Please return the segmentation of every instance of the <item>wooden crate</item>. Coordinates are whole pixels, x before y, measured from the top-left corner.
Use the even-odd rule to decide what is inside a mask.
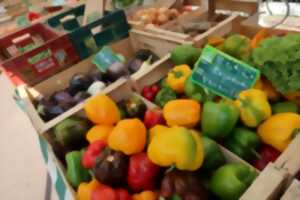
[[[58,194],[60,200],[75,200],[76,193],[74,189],[68,182],[66,178],[66,169],[62,161],[58,158],[54,152],[56,152],[55,148],[56,148],[51,131],[51,128],[39,136],[40,143],[42,151],[42,153],[47,165],[47,168],[49,172],[56,190],[57,190]],[[109,96],[117,102],[128,98],[133,95],[137,95],[139,97],[143,99],[148,108],[152,109],[157,107],[157,106],[141,97],[139,94],[133,92],[130,85],[126,83],[126,79],[121,79],[119,86],[112,90],[106,93]],[[251,166],[246,162],[241,159],[221,146],[220,147],[222,152],[226,159],[226,163],[240,163],[244,164],[248,166],[255,171],[259,172]],[[76,110],[73,114],[79,116],[84,117],[85,115],[84,111],[81,109]],[[62,121],[66,117],[61,117],[60,121]]]
[[[251,200],[255,199],[266,200],[278,199],[278,198],[290,183],[292,179],[300,170],[300,160],[299,156],[296,156],[295,153],[300,151],[300,136],[296,136],[293,140],[288,147],[280,156],[275,162],[270,164],[251,186],[247,192],[243,195],[241,199],[246,200]],[[216,28],[210,30],[205,34],[197,38],[195,46],[202,47],[206,43],[208,38],[212,36],[225,36],[232,32],[242,33],[248,36],[253,36],[261,27],[249,27],[240,25],[243,19],[238,16],[234,16],[231,20],[221,24],[221,25]],[[159,81],[164,78],[173,65],[170,59],[170,55],[168,53],[159,63],[155,63],[159,66],[154,66],[146,73],[148,74],[142,76],[138,74],[134,74],[134,79],[140,87],[140,88],[157,83]],[[287,31],[281,30],[271,30],[275,33],[281,33]]]
[[[92,57],[86,59],[63,71],[40,83],[30,87],[23,85],[18,88],[18,92],[22,102],[25,104],[25,110],[31,121],[38,133],[42,133],[48,130],[59,122],[60,122],[62,118],[66,118],[81,109],[83,105],[79,104],[72,109],[69,110],[60,116],[53,119],[47,122],[44,122],[36,110],[33,102],[37,97],[41,96],[48,97],[56,91],[64,89],[67,85],[72,76],[77,73],[88,73],[92,69],[96,67],[91,61]],[[127,59],[131,58],[137,50],[142,49],[150,49],[144,45],[144,41],[142,37],[135,38],[134,36],[130,36],[130,37],[114,43],[110,46],[114,51],[123,55]],[[107,93],[111,92],[121,85],[125,81],[122,79],[120,79],[105,88],[103,92]],[[151,69],[156,67],[163,60],[159,60],[147,69],[139,71],[132,75],[133,78],[137,76],[143,76],[148,73]],[[160,51],[160,49],[150,48],[155,53],[159,56],[163,55]],[[134,29],[132,32],[134,33]]]
[[[286,191],[281,198],[281,200],[295,200],[299,199],[300,195],[300,182],[298,180],[294,180],[287,190]]]

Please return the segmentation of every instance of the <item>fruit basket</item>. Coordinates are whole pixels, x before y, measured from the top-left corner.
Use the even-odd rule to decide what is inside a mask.
[[[182,113],[182,123],[194,123],[195,114],[192,110],[188,110],[186,105],[182,102],[175,103],[168,105],[168,103],[178,98],[190,98],[199,101],[209,102],[204,104],[201,119],[202,130],[212,137],[222,137],[211,133],[226,132],[226,127],[231,123],[230,120],[222,125],[220,116],[223,115],[219,112],[215,113],[211,101],[215,99],[215,95],[208,91],[196,85],[190,79],[192,72],[189,66],[193,66],[195,61],[194,57],[198,58],[201,52],[200,50],[189,45],[185,45],[181,50],[175,49],[171,54],[166,57],[164,62],[159,63],[159,66],[153,67],[151,71],[145,76],[141,77],[134,77],[140,87],[139,91],[144,97],[160,106],[169,117],[170,123],[176,123],[180,117],[179,113]],[[254,166],[262,170],[268,163],[273,163],[273,171],[277,169],[282,169],[276,175],[272,176],[269,175],[261,176],[250,186],[249,191],[242,196],[241,199],[252,199],[255,195],[256,199],[275,199],[280,193],[289,184],[291,179],[297,175],[300,169],[300,161],[293,152],[298,152],[300,136],[292,137],[287,140],[284,148],[279,149],[279,145],[280,141],[276,144],[271,141],[265,134],[266,129],[271,130],[274,124],[281,124],[284,118],[280,117],[292,116],[299,117],[299,114],[290,113],[286,115],[286,112],[298,112],[298,106],[292,102],[287,103],[287,105],[295,108],[295,111],[290,110],[286,111],[282,108],[286,105],[286,100],[281,99],[285,104],[275,102],[279,100],[274,100],[274,93],[268,90],[268,95],[269,101],[273,104],[272,109],[273,115],[258,127],[258,131],[261,138],[257,137],[255,129],[257,125],[251,125],[243,113],[241,117],[238,130],[235,129],[229,134],[233,139],[235,134],[241,135],[236,139],[240,140],[243,130],[247,130],[253,133],[253,143],[257,138],[267,145],[263,145],[259,148],[255,147],[260,156],[249,158],[246,152],[236,145],[239,142],[229,139],[221,140],[220,143],[246,160],[251,161]],[[251,38],[261,29],[260,27],[246,26],[240,25],[241,18],[237,16],[232,20],[215,29],[211,29],[209,34],[196,40],[196,47],[202,47],[208,43],[216,46],[224,42],[225,47],[221,51],[226,51],[229,46],[235,48],[233,43],[228,43],[238,36],[231,35],[227,41],[227,34],[238,33],[243,34]],[[281,34],[287,31],[269,29],[269,34]],[[260,87],[256,84],[254,91],[263,90],[267,93],[266,88]],[[273,122],[274,116],[279,117],[281,122]],[[239,107],[240,112],[244,112],[243,107]],[[190,52],[191,57],[183,52]],[[248,128],[239,129],[241,125]],[[269,113],[272,107],[268,106]],[[167,67],[169,72],[165,73]],[[175,115],[178,119],[171,117]],[[186,115],[191,117],[186,119]],[[297,125],[292,130],[297,129]],[[275,135],[275,130],[271,132]],[[267,154],[272,157],[267,158]],[[292,131],[286,133],[292,134]],[[268,180],[272,177],[272,181]],[[174,112],[176,109],[178,113]],[[220,128],[218,132],[218,125]],[[283,134],[282,132],[277,134]]]

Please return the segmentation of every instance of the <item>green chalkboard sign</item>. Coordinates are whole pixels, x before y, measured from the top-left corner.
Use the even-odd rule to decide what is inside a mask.
[[[220,96],[231,99],[235,99],[240,92],[246,89],[253,87],[260,75],[260,71],[256,69],[247,64],[240,61],[211,46],[207,45],[203,50],[201,56],[197,62],[193,71],[192,76],[192,81],[197,84],[203,87]]]

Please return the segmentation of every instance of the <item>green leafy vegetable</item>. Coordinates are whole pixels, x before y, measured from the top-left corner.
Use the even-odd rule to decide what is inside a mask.
[[[259,66],[262,72],[277,90],[284,94],[300,90],[300,34],[290,34],[284,37],[273,37],[266,39],[260,43],[258,47],[254,49],[251,56],[254,63]]]

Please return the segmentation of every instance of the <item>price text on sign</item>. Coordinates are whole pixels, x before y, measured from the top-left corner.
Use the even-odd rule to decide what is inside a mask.
[[[201,56],[197,62],[193,71],[192,77],[192,81],[197,84],[203,87],[220,96],[231,99],[235,99],[241,91],[248,89],[254,86],[260,74],[259,70],[256,69],[226,54],[211,46],[208,45],[204,48]]]

